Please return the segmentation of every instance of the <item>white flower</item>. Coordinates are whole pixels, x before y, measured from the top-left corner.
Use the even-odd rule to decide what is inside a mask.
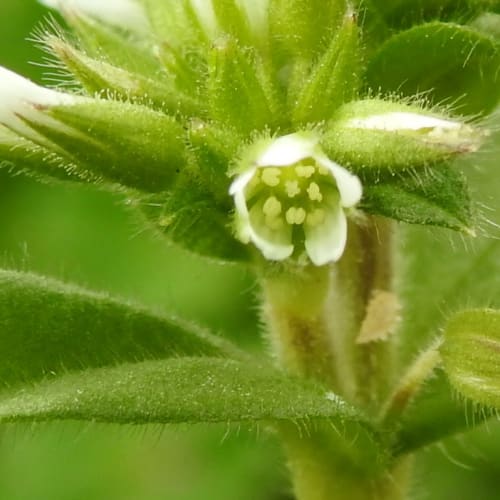
[[[38,0],[43,4],[50,8],[61,11],[63,13],[72,11],[81,12],[100,21],[111,25],[128,29],[143,34],[148,34],[150,31],[150,26],[145,11],[137,0]]]
[[[284,260],[291,256],[295,250],[303,247],[313,264],[319,266],[339,260],[345,248],[347,236],[347,224],[345,209],[352,207],[361,200],[362,188],[359,178],[327,158],[318,146],[316,139],[307,135],[296,133],[275,139],[264,148],[250,167],[236,178],[230,188],[230,193],[234,198],[239,237],[244,243],[252,242],[268,260]]]
[[[48,124],[55,121],[41,112],[46,107],[61,105],[70,105],[85,99],[83,97],[79,97],[49,89],[39,86],[27,79],[7,69],[0,66],[0,124],[1,124],[25,136],[32,137],[36,135],[25,122],[25,119],[43,121]]]

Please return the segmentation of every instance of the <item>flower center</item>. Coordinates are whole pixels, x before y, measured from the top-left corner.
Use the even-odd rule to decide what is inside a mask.
[[[294,227],[306,225],[313,227],[323,224],[329,204],[338,202],[338,191],[335,180],[328,169],[319,165],[312,159],[307,159],[296,164],[285,167],[262,167],[257,169],[253,177],[247,186],[245,194],[250,211],[271,230],[279,230],[290,226]],[[260,211],[260,215],[254,213]]]

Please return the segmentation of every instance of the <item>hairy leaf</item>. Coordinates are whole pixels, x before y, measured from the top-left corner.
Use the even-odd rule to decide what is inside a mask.
[[[444,165],[440,165],[436,167],[424,169],[420,172],[407,171],[390,177],[384,177],[377,180],[364,182],[364,197],[362,203],[362,208],[370,213],[381,215],[406,223],[437,226],[448,228],[470,234],[473,226],[473,216],[467,183],[465,179],[458,171]]]
[[[0,276],[0,385],[9,386],[63,373],[70,370],[116,364],[120,362],[172,356],[191,355],[222,356],[235,352],[221,339],[212,336],[191,325],[109,297],[103,294],[92,293],[73,286],[31,274],[2,270]]]
[[[455,395],[443,371],[439,370],[435,377],[429,381],[422,392],[402,416],[400,423],[400,427],[397,432],[394,446],[395,454],[405,454],[438,441],[452,435],[472,429],[473,424],[478,424],[488,416],[484,413],[476,411]]]
[[[6,394],[0,402],[0,420],[7,422],[27,420],[42,421],[57,419],[76,419],[133,424],[160,423],[232,422],[270,420],[291,420],[321,418],[331,418],[339,422],[352,422],[366,426],[363,417],[355,410],[340,399],[314,383],[290,377],[270,368],[215,358],[174,358],[163,360],[152,360],[84,371],[67,375],[55,380],[41,383],[33,387]]]
[[[500,52],[498,44],[491,38],[469,27],[438,22],[434,22],[413,28],[395,35],[383,44],[370,62],[366,75],[367,85],[375,91],[391,94],[395,93],[407,96],[413,96],[417,93],[423,93],[434,102],[453,106],[459,113],[474,115],[491,111],[496,105],[500,96],[500,90],[498,70],[500,63]]]

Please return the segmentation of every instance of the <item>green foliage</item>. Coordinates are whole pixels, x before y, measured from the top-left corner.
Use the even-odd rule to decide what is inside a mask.
[[[155,314],[146,309],[111,298],[104,294],[96,294],[53,280],[31,274],[12,271],[0,271],[0,343],[1,347],[0,382],[4,387],[8,387],[85,368],[119,364],[126,361],[188,355],[229,356],[239,356],[238,351],[223,340],[211,335],[191,324],[163,315]]]
[[[366,74],[367,85],[375,92],[413,96],[419,92],[434,103],[449,106],[459,113],[467,115],[485,114],[492,111],[498,101],[500,88],[497,70],[500,64],[500,51],[497,43],[489,37],[471,28],[447,23],[433,22],[396,34],[382,45],[369,62]]]
[[[433,168],[429,167],[421,171],[407,171],[401,174],[396,173],[392,176],[383,176],[371,182],[366,182],[362,206],[367,212],[388,217],[411,224],[432,225],[460,231],[466,234],[473,234],[475,222],[467,183],[463,175],[446,165],[439,165]]]
[[[0,420],[11,422],[26,420],[37,421],[60,419],[72,419],[135,424],[154,423],[239,422],[266,421],[329,419],[334,423],[352,424],[376,438],[361,414],[343,401],[317,384],[294,378],[290,378],[270,368],[231,360],[197,357],[147,361],[85,371],[63,376],[53,381],[44,382],[31,388],[25,388],[16,393],[9,391],[0,401]]]
[[[500,312],[496,310],[467,310],[457,314],[450,319],[445,330],[445,341],[441,350],[446,373],[454,389],[474,402],[496,409],[500,409]]]
[[[393,447],[396,454],[410,453],[455,434],[463,433],[470,430],[472,421],[479,425],[487,416],[482,412],[476,411],[468,406],[465,402],[458,399],[453,393],[447,378],[442,370],[438,370],[436,374],[427,382],[422,392],[410,406],[400,419],[396,432]]]

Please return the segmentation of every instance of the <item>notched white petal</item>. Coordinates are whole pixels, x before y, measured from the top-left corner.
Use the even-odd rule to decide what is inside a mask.
[[[313,263],[317,266],[321,266],[331,262],[335,262],[340,259],[345,249],[347,238],[347,222],[345,214],[341,207],[337,204],[329,207],[325,212],[325,216],[323,222],[319,224],[304,224],[306,252]]]
[[[341,166],[325,157],[319,158],[319,163],[330,171],[335,179],[340,196],[340,202],[342,206],[347,208],[355,206],[361,199],[362,195],[362,184],[358,177]]]
[[[309,157],[313,156],[318,142],[309,137],[305,137],[299,134],[291,134],[289,135],[280,137],[272,141],[268,147],[262,153],[257,160],[257,166],[271,166],[282,167],[291,165]]]

